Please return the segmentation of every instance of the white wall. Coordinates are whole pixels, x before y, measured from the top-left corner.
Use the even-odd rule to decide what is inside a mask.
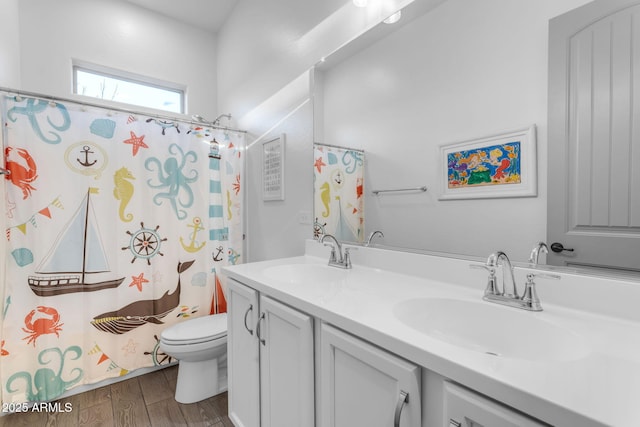
[[[0,4],[0,16],[2,16],[2,22],[0,25],[0,86],[5,87],[18,87],[20,84],[20,49],[18,13],[19,0],[2,0]]]
[[[302,1],[298,0],[238,0],[233,12],[218,34],[218,86],[220,111],[229,111],[236,117],[242,117],[265,100],[272,96],[320,60],[366,30],[413,0],[389,0],[375,2],[378,6],[372,9],[355,8],[351,0]],[[430,3],[437,3],[443,0],[419,0]]]
[[[21,59],[21,89],[63,97],[70,97],[72,93],[72,58],[187,86],[187,114],[199,114],[212,120],[217,114],[216,63],[215,36],[211,34],[123,1],[93,0],[61,0],[53,2],[46,0],[19,0]]]
[[[253,130],[247,136],[248,147],[246,159],[245,184],[247,199],[246,260],[255,261],[300,255],[304,252],[304,240],[312,237],[312,223],[300,223],[298,216],[301,211],[311,215],[313,202],[312,193],[313,180],[312,159],[313,127],[313,104],[310,97],[310,72],[305,72],[256,108],[239,121],[241,127]],[[284,201],[264,201],[262,194],[262,157],[263,143],[284,135],[285,145],[284,186],[285,190]]]
[[[384,230],[385,244],[483,256],[500,248],[517,260],[526,260],[533,245],[546,237],[547,75],[548,19],[586,3],[587,0],[448,0],[437,8],[351,58],[324,72],[324,143],[364,149],[366,153],[366,178],[365,223],[367,231]],[[447,201],[438,201],[438,183],[439,145],[471,139],[525,126],[536,123],[538,132],[538,197],[529,198]],[[425,194],[372,196],[369,190],[423,186],[429,186]]]

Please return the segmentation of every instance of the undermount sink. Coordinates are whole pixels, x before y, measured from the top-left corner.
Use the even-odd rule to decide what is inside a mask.
[[[536,313],[502,306],[480,300],[479,302],[445,298],[423,298],[400,302],[394,306],[394,316],[407,326],[436,339],[461,347],[498,357],[539,361],[569,361],[581,358],[589,354],[589,348],[581,336],[569,329],[542,318],[544,312]]]
[[[273,266],[265,269],[264,274],[272,279],[292,283],[298,283],[302,284],[309,283],[327,283],[342,280],[346,277],[348,270],[338,268],[320,264],[308,264],[302,263],[300,264],[288,264]]]

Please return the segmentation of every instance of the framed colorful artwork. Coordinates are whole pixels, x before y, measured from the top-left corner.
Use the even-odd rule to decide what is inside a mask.
[[[529,197],[537,195],[536,129],[534,124],[528,127],[472,140],[459,142],[440,146],[440,178],[441,186],[439,200],[516,197]]]

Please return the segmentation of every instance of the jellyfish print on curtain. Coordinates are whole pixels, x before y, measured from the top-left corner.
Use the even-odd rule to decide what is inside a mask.
[[[158,338],[164,328],[193,317],[226,311],[223,285],[215,274],[220,265],[242,261],[241,217],[242,135],[227,134],[211,129],[64,102],[54,102],[2,94],[3,151],[9,175],[5,175],[5,270],[3,279],[0,375],[2,402],[53,400],[70,388],[126,374],[135,369],[168,363],[170,358],[158,350]]]
[[[314,238],[318,239],[325,234],[331,234],[341,241],[360,242],[364,241],[364,155],[363,151],[318,144],[314,144]]]

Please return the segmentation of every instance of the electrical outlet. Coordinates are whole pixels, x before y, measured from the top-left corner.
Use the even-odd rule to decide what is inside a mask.
[[[310,211],[299,211],[298,216],[298,220],[299,224],[310,225],[312,224],[312,215]]]

